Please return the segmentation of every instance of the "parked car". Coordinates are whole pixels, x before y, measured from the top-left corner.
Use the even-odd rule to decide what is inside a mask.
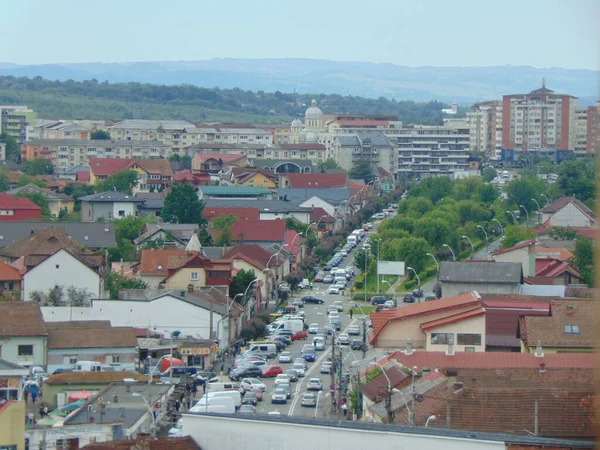
[[[334,280],[334,276],[330,274],[327,274],[323,279],[323,283],[329,284],[333,282]]]
[[[283,373],[283,369],[280,366],[274,365],[270,366],[269,366],[262,370],[262,377],[275,377],[280,374]]]
[[[304,377],[306,369],[306,367],[304,363],[295,363],[292,365],[292,369],[296,371],[298,373],[298,377]]]
[[[410,303],[414,303],[415,301],[415,299],[412,294],[405,294],[404,299],[403,297],[403,302]]]
[[[371,222],[367,222],[366,224],[368,228],[368,229],[372,229],[373,225]]]
[[[309,325],[308,332],[310,334],[317,334],[319,329],[319,324],[317,323],[312,323]]]
[[[307,392],[302,395],[301,402],[301,406],[304,407],[316,407],[317,405],[317,396],[314,394]]]
[[[425,302],[437,300],[437,299],[436,295],[427,295],[425,298]]]
[[[321,271],[315,275],[314,280],[316,282],[322,282],[325,276],[325,273]]]
[[[252,415],[256,414],[256,412],[255,405],[249,404],[243,404],[238,411],[238,414],[247,415]]]
[[[256,392],[246,392],[243,397],[242,400],[242,405],[249,405],[256,406],[258,402],[258,398],[257,397]]]
[[[414,289],[412,294],[414,298],[419,298],[423,297],[423,291],[418,289]]]
[[[264,370],[257,366],[240,366],[232,369],[229,375],[230,380],[237,381],[243,378],[248,377],[259,377],[263,375]]]
[[[389,300],[385,302],[384,305],[383,305],[385,309],[391,309],[395,308],[395,302],[393,300]]]
[[[386,217],[384,213],[377,213],[372,216],[372,219],[379,220],[384,219]]]
[[[311,295],[302,297],[302,301],[305,303],[318,304],[323,304],[324,302],[324,300],[316,297],[314,296],[309,296]],[[333,276],[329,275],[327,276],[331,276],[333,279]]]
[[[373,297],[372,297],[370,302],[372,306],[373,305],[386,304],[384,303],[388,300],[386,297],[382,296],[375,296]]]
[[[297,332],[291,336],[291,340],[293,341],[300,340],[306,340],[308,336],[308,333],[304,330]]]
[[[323,389],[323,382],[318,378],[312,378],[308,380],[307,385],[307,391],[319,391]]]
[[[368,225],[367,224],[363,224],[365,225],[362,225],[362,229],[365,231],[368,231],[369,229]]]
[[[304,302],[300,299],[295,299],[292,301],[292,305],[297,307],[298,308],[303,308],[304,306]]]
[[[347,334],[350,335],[354,335],[358,336],[361,334],[360,329],[358,325],[351,325],[348,327]]]
[[[283,351],[285,352],[281,352],[278,358],[278,361],[280,364],[285,363],[291,363],[292,361],[292,353],[288,351]]]
[[[340,293],[340,287],[339,287],[336,285],[331,285],[328,290],[328,294],[332,295],[336,295]]]
[[[343,301],[339,300],[335,300],[333,303],[333,304],[337,309],[338,312],[343,312],[344,308],[343,303]]]

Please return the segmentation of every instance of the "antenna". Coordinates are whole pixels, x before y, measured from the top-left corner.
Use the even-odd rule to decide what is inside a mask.
[[[546,81],[545,77],[543,77],[542,80],[542,88],[545,88],[546,87],[545,83]]]

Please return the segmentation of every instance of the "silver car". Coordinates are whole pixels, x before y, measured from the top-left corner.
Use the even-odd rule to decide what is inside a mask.
[[[302,395],[301,404],[301,406],[306,407],[316,407],[317,405],[317,397],[315,394],[306,392]]]
[[[323,382],[318,378],[312,378],[308,380],[307,385],[307,390],[310,391],[319,391],[323,389]]]
[[[285,352],[281,352],[278,358],[278,362],[281,364],[282,363],[291,363],[292,361],[292,353],[288,351],[283,351]]]

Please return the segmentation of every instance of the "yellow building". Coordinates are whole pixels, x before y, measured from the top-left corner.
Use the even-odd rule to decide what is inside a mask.
[[[25,450],[25,412],[26,410],[24,401],[7,401],[5,404],[0,406],[0,449],[6,449]]]
[[[232,171],[232,176],[231,180],[233,184],[238,186],[261,187],[265,187],[271,189],[275,189],[277,186],[277,180],[275,174],[270,170],[251,168],[234,168]]]

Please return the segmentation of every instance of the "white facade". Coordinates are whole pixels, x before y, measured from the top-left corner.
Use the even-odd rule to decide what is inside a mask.
[[[47,340],[46,336],[19,336],[17,337],[4,337],[0,342],[0,349],[2,352],[1,358],[12,363],[26,367],[37,366],[46,366]]]
[[[594,220],[593,220],[585,214],[571,202],[570,202],[558,211],[554,213],[543,213],[542,222],[544,223],[549,220],[552,227],[588,227],[598,228],[598,223]]]
[[[276,212],[267,212],[260,210],[259,220],[279,220],[286,219],[292,217],[296,219],[302,223],[308,225],[310,222],[310,211],[303,212],[299,211],[291,211],[286,213]]]
[[[56,286],[61,286],[65,289],[72,286],[80,289],[85,288],[91,295],[93,299],[99,297],[103,289],[102,280],[99,274],[65,250],[60,250],[24,274],[23,279],[23,300],[31,300],[31,293],[35,291],[41,291],[46,294],[51,289]]]
[[[434,351],[445,352],[450,348],[447,343],[440,344],[436,338],[442,335],[447,338],[451,336],[453,352],[463,352],[467,351],[476,352],[484,352],[486,347],[485,339],[486,335],[485,315],[483,314],[476,317],[441,326],[425,331],[426,338],[425,351]]]

